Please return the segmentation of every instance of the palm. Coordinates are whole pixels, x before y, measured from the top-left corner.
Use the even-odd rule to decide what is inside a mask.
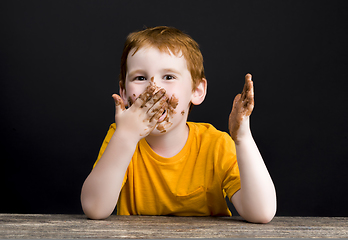
[[[250,116],[254,107],[254,98],[253,83],[251,79],[251,74],[247,74],[245,77],[245,84],[242,93],[237,95],[234,100],[232,110],[229,117],[229,129],[231,136],[234,141],[237,141],[237,138],[241,123],[245,118]]]

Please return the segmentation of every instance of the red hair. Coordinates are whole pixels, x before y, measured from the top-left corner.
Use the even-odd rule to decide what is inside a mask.
[[[172,53],[177,56],[181,53],[185,58],[187,65],[192,77],[194,87],[200,82],[202,78],[205,78],[203,63],[203,57],[196,41],[193,40],[190,36],[175,28],[163,26],[157,26],[159,27],[148,28],[141,31],[130,33],[126,40],[121,58],[120,74],[119,78],[121,87],[125,89],[125,84],[127,69],[127,58],[131,50],[135,49],[133,55],[137,52],[139,48],[148,46],[153,47],[157,47],[161,52]]]

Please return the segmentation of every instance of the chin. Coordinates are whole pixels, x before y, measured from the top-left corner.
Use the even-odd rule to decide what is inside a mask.
[[[156,128],[148,135],[153,136],[161,136],[167,133],[169,131],[167,130],[159,130]]]
[[[167,132],[171,130],[172,123],[170,122],[164,121],[160,123],[157,123],[155,128],[154,128],[150,134],[152,136],[162,136],[167,133]]]
[[[171,122],[167,119],[164,120],[164,121],[157,123],[155,129],[151,132],[154,133],[157,135],[162,135],[166,133],[168,131],[169,131],[173,124],[172,122]]]

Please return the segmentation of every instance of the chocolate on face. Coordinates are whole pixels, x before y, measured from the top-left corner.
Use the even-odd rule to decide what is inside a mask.
[[[151,113],[155,113],[159,111],[162,107],[164,107],[166,116],[164,120],[159,123],[157,123],[157,125],[156,129],[160,131],[160,133],[162,133],[166,132],[168,128],[170,128],[173,123],[170,120],[174,114],[176,114],[175,110],[178,104],[179,100],[173,93],[171,97],[170,97],[166,94],[164,94],[164,88],[162,91],[162,88],[158,87],[154,81],[154,77],[152,77],[150,83],[145,90],[138,98],[142,100],[143,104],[142,102],[141,108],[145,107],[149,107],[151,112]],[[163,92],[164,96],[160,101],[160,106],[156,108],[151,108],[151,106],[147,106],[147,104],[151,98],[153,98],[157,92]],[[137,95],[133,94],[133,99],[132,97],[128,97],[128,105],[129,107],[134,103],[136,96]],[[146,120],[150,121],[152,119],[151,118]],[[184,115],[184,111],[180,114]]]
[[[170,122],[170,120],[175,113],[176,115],[176,111],[175,110],[178,104],[179,100],[180,99],[176,98],[174,94],[169,98],[170,97],[166,94],[165,93],[166,99],[166,103],[162,103],[167,105],[165,109],[166,109],[166,112],[163,114],[166,114],[166,117],[162,122],[158,123],[156,129],[162,133],[166,132],[171,126],[174,123]],[[156,89],[157,90],[161,88],[157,87],[154,81],[154,77],[152,77],[151,80],[150,85],[155,87]]]
[[[166,118],[162,122],[158,123],[157,128],[160,132],[161,133],[163,133],[167,131],[167,129],[171,127],[172,123],[171,121],[170,123],[170,119],[176,112],[175,110],[177,106],[179,101],[178,98],[176,98],[174,94],[170,97],[172,98],[167,98]]]
[[[176,112],[175,113],[175,108],[177,107],[179,99],[178,101],[178,97],[177,99],[174,94],[173,94],[169,100],[168,102],[168,106],[169,110],[168,108],[170,114],[175,114]]]

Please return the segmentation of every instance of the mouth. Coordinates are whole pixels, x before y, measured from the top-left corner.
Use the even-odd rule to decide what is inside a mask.
[[[167,110],[164,111],[164,112],[158,120],[158,123],[160,123],[164,121],[166,119],[167,115]]]

